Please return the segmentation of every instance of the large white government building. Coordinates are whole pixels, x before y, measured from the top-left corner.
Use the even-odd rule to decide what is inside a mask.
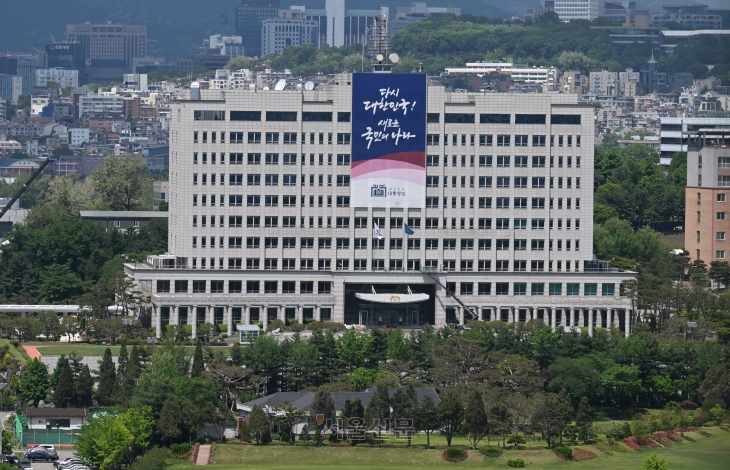
[[[267,323],[273,319],[334,321],[371,327],[462,324],[473,318],[521,323],[537,317],[551,325],[594,328],[615,325],[628,335],[635,319],[629,298],[621,295],[620,283],[634,278],[634,273],[615,269],[593,257],[593,109],[577,103],[577,94],[511,94],[449,93],[442,86],[428,85],[426,136],[426,153],[425,200],[420,207],[353,207],[351,197],[352,74],[341,74],[327,87],[309,91],[207,90],[171,104],[169,207],[169,254],[149,257],[145,263],[124,265],[126,271],[152,299],[152,323],[159,335],[163,325],[215,323],[232,333],[238,324]],[[374,223],[380,228],[383,238],[374,236]],[[409,237],[404,230],[404,222],[414,231]]]

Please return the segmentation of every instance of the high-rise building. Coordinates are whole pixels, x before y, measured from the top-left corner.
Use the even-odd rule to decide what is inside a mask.
[[[393,20],[389,22],[388,34],[391,36],[413,24],[417,23],[431,16],[441,16],[451,14],[458,16],[461,14],[461,8],[455,7],[428,7],[425,2],[416,2],[407,7],[397,7],[395,16]]]
[[[594,20],[598,17],[599,11],[598,5],[600,0],[554,0],[554,10],[560,19],[562,21],[567,22],[576,19]]]
[[[39,87],[45,87],[50,82],[57,82],[61,88],[69,87],[77,88],[79,84],[79,74],[78,70],[68,70],[60,68],[51,68],[47,69],[37,69],[35,72],[34,86]]]
[[[308,19],[304,7],[295,7],[293,6],[289,9],[280,9],[277,18],[268,19],[263,21],[262,26],[262,54],[264,55],[279,52],[290,46],[297,46],[308,43],[316,44],[318,37],[317,29],[318,25],[316,21]]]
[[[28,55],[8,54],[0,58],[0,74],[4,74],[17,76],[22,79],[22,95],[31,95],[35,76],[35,71],[42,67],[42,59],[40,55]]]
[[[615,325],[628,334],[635,316],[619,285],[635,275],[593,258],[593,170],[594,120],[592,107],[579,104],[577,95],[561,94],[520,95],[447,92],[442,86],[428,85],[421,74],[344,74],[337,75],[331,85],[311,91],[207,90],[192,86],[189,96],[172,102],[170,130],[169,253],[124,268],[152,301],[152,324],[160,335],[163,325],[215,323],[232,333],[236,324],[267,323],[274,319],[332,321],[376,327],[463,324],[471,318],[523,323],[536,317],[553,326],[594,328]]]
[[[660,164],[665,165],[670,165],[674,154],[678,152],[688,152],[690,143],[693,139],[697,139],[699,135],[699,131],[703,129],[714,132],[730,128],[730,118],[690,117],[660,117],[660,137],[661,141],[660,154]],[[711,184],[706,179],[705,184]]]
[[[263,21],[268,19],[277,18],[280,5],[280,0],[242,0],[240,6],[236,7],[235,26],[235,34],[242,37],[243,53],[247,57],[262,56],[262,35]]]
[[[8,101],[16,104],[18,99],[23,93],[23,81],[22,77],[15,75],[0,73],[0,101]]]
[[[330,9],[313,9],[307,10],[308,19],[318,22],[318,31],[319,37],[317,45],[319,47],[324,44],[332,46],[352,45],[367,42],[368,29],[372,26],[376,17],[383,16],[388,19],[389,7],[382,7],[378,10],[345,10],[344,17],[340,17],[339,3],[330,3]]]
[[[664,12],[660,13],[654,13],[651,18],[652,26],[663,26],[669,22],[678,23],[690,28],[697,29],[727,29],[730,25],[730,9],[724,9],[710,8],[706,5],[695,3],[680,3],[663,5]]]
[[[685,247],[689,254],[691,260],[702,260],[708,265],[714,261],[727,261],[730,257],[730,181],[730,126],[730,119],[725,119],[726,124],[715,129],[698,125],[687,125],[697,130],[688,132],[684,137],[687,141],[687,182],[685,208]]]
[[[67,43],[80,43],[83,47],[86,61],[90,61],[91,66],[110,67],[131,67],[133,58],[147,56],[147,25],[125,25],[108,23],[102,24],[68,24],[66,28]]]

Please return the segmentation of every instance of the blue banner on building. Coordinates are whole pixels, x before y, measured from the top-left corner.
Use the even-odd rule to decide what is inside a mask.
[[[425,208],[426,150],[426,76],[422,74],[393,74],[355,73],[353,79],[352,123],[351,205],[357,207],[402,207]]]

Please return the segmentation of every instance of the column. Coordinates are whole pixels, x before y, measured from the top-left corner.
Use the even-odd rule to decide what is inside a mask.
[[[173,307],[173,318],[172,318],[170,323],[174,325],[179,325],[179,306],[177,305]]]
[[[579,322],[578,326],[582,328],[583,327],[585,326],[585,309],[581,309],[583,308],[579,309]]]
[[[156,315],[155,320],[156,338],[161,338],[162,323],[161,312],[161,306],[158,304],[155,308]]]
[[[248,325],[251,323],[250,320],[250,306],[247,305],[243,307],[243,316],[242,321],[243,319],[243,324]]]
[[[197,305],[192,306],[192,310],[189,315],[189,321],[191,322],[192,326],[192,338],[195,340],[197,337]]]
[[[576,326],[575,323],[575,309],[571,308],[569,310],[569,314],[570,316],[568,320],[567,326],[572,327],[572,326]]]
[[[551,308],[551,316],[550,320],[552,329],[552,331],[555,331],[556,329],[556,310],[555,308]]]
[[[285,325],[286,323],[286,307],[282,305],[277,313],[278,314],[278,318],[284,322]]]
[[[263,319],[263,329],[265,332],[268,326],[268,305],[264,305],[262,309]]]
[[[459,323],[462,327],[465,323],[464,322],[464,316],[465,312],[464,311],[464,307],[459,306],[457,308],[459,312]]]
[[[228,327],[227,329],[227,333],[229,337],[233,334],[233,307],[229,305],[227,308],[227,323]]]
[[[209,306],[205,306],[205,323],[213,324],[214,323],[213,319],[214,313],[214,306],[207,305]]]
[[[614,321],[616,328],[620,328],[620,324],[619,319],[620,312],[616,309],[612,309],[612,313]]]
[[[624,314],[625,324],[624,323],[625,336],[628,338],[630,336],[631,326],[630,322],[631,320],[630,312],[629,308],[624,310]]]
[[[588,333],[591,338],[593,336],[594,320],[594,309],[589,309],[587,310],[588,316]]]
[[[562,308],[561,311],[561,323],[564,328],[567,326],[569,311],[568,309]]]
[[[303,306],[301,305],[300,304],[297,308],[297,320],[299,323],[303,325],[304,323],[303,310]]]
[[[531,320],[533,320],[537,319],[537,310],[539,310],[535,307],[534,306],[531,310]]]
[[[315,320],[317,321],[321,321],[321,313],[320,308],[321,308],[318,304],[315,308]]]

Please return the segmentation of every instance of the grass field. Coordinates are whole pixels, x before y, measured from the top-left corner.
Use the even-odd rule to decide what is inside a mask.
[[[278,445],[263,446],[241,445],[218,445],[215,459],[215,470],[237,470],[243,467],[262,469],[288,468],[311,469],[326,467],[370,470],[385,469],[406,469],[417,467],[507,468],[507,459],[522,458],[529,467],[543,469],[574,467],[584,469],[634,470],[641,468],[645,460],[653,451],[666,460],[671,470],[697,469],[708,470],[726,470],[730,465],[730,430],[712,427],[702,434],[698,432],[686,433],[688,439],[666,448],[650,449],[605,455],[592,446],[578,446],[595,452],[599,458],[578,462],[566,462],[559,459],[549,450],[526,451],[508,450],[499,458],[488,458],[470,450],[468,459],[458,464],[443,461],[441,449],[425,450],[421,448],[376,448],[354,447],[322,448],[298,446],[293,447]],[[174,461],[168,470],[193,470],[190,462]],[[442,437],[436,437],[431,444],[444,444]],[[417,442],[424,441],[426,437],[418,436]],[[453,444],[465,444],[464,440],[460,439]]]
[[[45,356],[64,355],[68,355],[75,351],[82,356],[102,356],[108,346],[110,348],[113,356],[118,356],[120,349],[119,345],[110,346],[85,343],[71,343],[49,342],[29,342],[22,345],[35,346],[40,354]],[[224,355],[228,355],[229,348],[216,346],[213,350],[222,350]],[[195,348],[194,346],[185,346],[187,352],[192,355]],[[131,346],[127,346],[127,351],[131,352]]]
[[[29,356],[27,354],[24,349],[20,348],[16,348],[11,344],[9,339],[0,339],[0,347],[5,346],[9,346],[9,351],[12,356],[23,364],[27,364],[30,360]]]

